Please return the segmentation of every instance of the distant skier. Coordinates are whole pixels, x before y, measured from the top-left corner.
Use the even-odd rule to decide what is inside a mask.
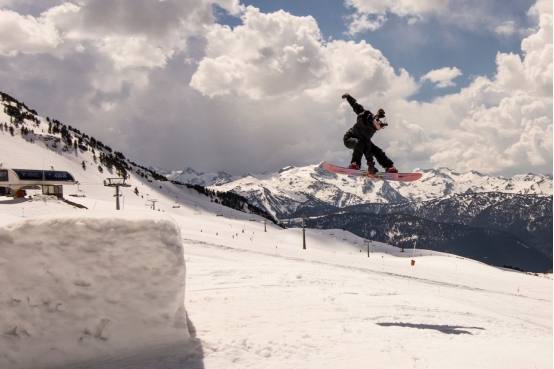
[[[391,159],[387,157],[384,151],[370,141],[376,132],[384,128],[388,125],[386,119],[384,109],[378,109],[376,116],[369,111],[364,109],[349,93],[344,93],[342,98],[347,100],[357,115],[357,121],[352,128],[349,129],[344,136],[343,141],[346,147],[353,150],[352,159],[349,168],[360,170],[362,156],[366,157],[368,168],[368,172],[373,174],[378,172],[375,166],[374,157],[387,173],[398,173]]]

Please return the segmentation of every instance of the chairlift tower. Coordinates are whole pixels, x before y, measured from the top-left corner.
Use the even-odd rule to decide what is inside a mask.
[[[114,197],[116,197],[116,210],[120,210],[119,196],[120,197],[121,196],[119,190],[120,187],[131,187],[131,185],[125,183],[126,178],[107,178],[104,182],[104,186],[111,187],[115,187],[115,193]]]
[[[305,251],[306,247],[305,232],[305,220],[309,218],[306,214],[302,214],[300,217],[302,220],[302,224],[303,242],[303,248]]]
[[[364,238],[364,242],[363,247],[367,247],[367,253],[369,259],[370,256],[370,243],[372,243],[372,241],[365,239]]]

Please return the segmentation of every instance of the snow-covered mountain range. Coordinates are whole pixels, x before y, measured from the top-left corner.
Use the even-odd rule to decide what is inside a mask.
[[[174,171],[166,170],[157,166],[152,166],[148,168],[164,176],[169,180],[194,185],[199,185],[205,187],[214,185],[216,186],[226,184],[233,181],[234,177],[224,172],[204,172],[198,173],[190,167],[182,171]]]
[[[230,191],[246,197],[249,202],[265,209],[277,218],[288,218],[308,208],[312,209],[339,208],[371,203],[380,203],[384,204],[427,201],[450,195],[492,192],[546,196],[552,196],[552,174],[524,174],[508,178],[486,175],[473,171],[462,173],[446,168],[424,170],[420,169],[413,170],[424,174],[419,181],[407,183],[376,181],[371,181],[361,178],[336,175],[325,170],[320,164],[301,167],[286,167],[275,173],[250,174],[234,177],[223,172],[206,172],[198,173],[191,168],[180,171],[166,171],[159,168],[152,168],[169,179],[181,182],[208,186],[217,191]]]

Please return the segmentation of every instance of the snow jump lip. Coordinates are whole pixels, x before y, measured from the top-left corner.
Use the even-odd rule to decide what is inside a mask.
[[[333,173],[351,176],[362,177],[369,178],[375,180],[389,180],[403,182],[412,182],[417,180],[422,177],[422,173],[394,173],[378,172],[374,174],[370,174],[367,170],[359,170],[342,167],[337,166],[323,162],[322,165],[325,169]]]

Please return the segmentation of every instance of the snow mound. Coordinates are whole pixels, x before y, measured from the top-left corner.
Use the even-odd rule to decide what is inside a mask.
[[[189,339],[184,301],[185,279],[185,266],[180,229],[170,217],[162,214],[124,215],[110,214],[80,216],[70,215],[29,219],[0,228],[0,330],[0,368],[13,368],[52,367],[99,357],[109,357],[130,350]]]
[[[61,200],[55,196],[51,195],[46,195],[36,194],[36,195],[29,197],[29,201],[42,202],[58,202]]]

